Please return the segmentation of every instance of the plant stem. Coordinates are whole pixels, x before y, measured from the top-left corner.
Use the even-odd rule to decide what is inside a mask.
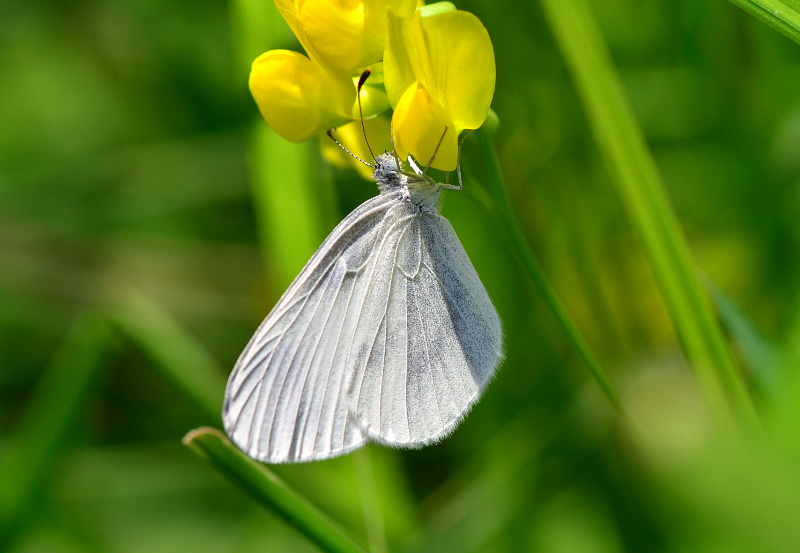
[[[505,191],[505,187],[494,145],[488,130],[481,128],[476,133],[484,162],[488,173],[488,183],[494,200],[496,213],[505,237],[518,261],[529,278],[542,296],[581,358],[609,401],[615,409],[620,410],[621,406],[618,394],[590,347],[560,301],[525,239],[511,212]]]
[[[365,553],[364,549],[349,537],[332,521],[289,487],[264,466],[250,459],[233,446],[221,432],[212,428],[199,428],[188,433],[183,440],[184,444],[257,501],[282,517],[323,550],[332,553]]]

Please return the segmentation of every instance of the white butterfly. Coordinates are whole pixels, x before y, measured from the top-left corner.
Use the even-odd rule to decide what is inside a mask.
[[[328,236],[255,333],[237,361],[227,385],[223,413],[224,427],[231,440],[251,457],[271,464],[324,459],[341,455],[372,441],[394,447],[417,447],[437,441],[450,434],[480,396],[502,359],[502,333],[498,315],[450,223],[437,210],[441,189],[461,187],[434,182],[408,158],[414,173],[403,171],[394,154],[384,153],[375,158],[374,177],[381,193],[356,208]]]

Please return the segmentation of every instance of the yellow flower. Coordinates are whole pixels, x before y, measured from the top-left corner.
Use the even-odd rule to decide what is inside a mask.
[[[457,140],[461,130],[479,128],[483,123],[489,110],[494,90],[496,73],[493,49],[488,33],[478,18],[468,12],[457,10],[447,1],[420,8],[410,18],[389,10],[387,41],[384,59],[385,82],[387,94],[394,109],[393,121],[394,143],[401,160],[410,153],[425,165],[431,158],[440,138],[445,135],[433,164],[435,168],[448,171],[455,169],[457,161]]]
[[[356,68],[361,68],[380,61],[383,55],[386,30],[386,8],[391,8],[403,16],[410,16],[415,10],[417,0],[295,0],[293,14],[305,35],[309,45],[322,59],[333,67],[350,71]],[[285,1],[276,0],[276,4],[289,4]]]
[[[362,67],[379,62],[383,52],[386,29],[386,11],[388,6],[408,16],[415,8],[416,0],[275,0],[276,6],[299,40],[308,56],[284,50],[270,51],[257,58],[253,64],[249,82],[251,91],[262,114],[270,126],[287,140],[302,141],[358,117],[353,74],[360,74]],[[362,89],[362,101],[366,118],[389,108],[385,94],[371,85]]]

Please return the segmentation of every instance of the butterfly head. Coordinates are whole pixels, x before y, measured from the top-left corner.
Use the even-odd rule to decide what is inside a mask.
[[[378,155],[375,159],[373,176],[381,192],[387,191],[405,185],[405,176],[402,170],[402,165],[399,165],[399,161],[396,156],[388,152],[385,152]]]
[[[439,194],[442,186],[426,175],[419,168],[409,156],[409,163],[414,172],[404,171],[402,165],[394,153],[385,152],[376,157],[373,176],[382,194],[399,189],[403,197],[417,205],[424,211],[434,208],[438,203]]]

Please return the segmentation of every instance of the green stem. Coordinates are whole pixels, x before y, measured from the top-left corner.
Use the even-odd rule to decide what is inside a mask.
[[[627,101],[603,37],[584,0],[541,0],[544,11],[573,78],[592,127],[597,144],[612,174],[612,180],[634,227],[640,238],[653,273],[685,353],[696,372],[710,404],[717,414],[726,419],[731,415],[750,424],[757,424],[757,415],[717,321],[710,302],[693,270],[688,247],[665,193],[661,178]]]
[[[519,227],[513,217],[505,191],[505,187],[494,145],[488,130],[481,128],[476,132],[483,159],[488,173],[488,183],[495,202],[495,209],[503,232],[512,250],[525,272],[542,296],[581,358],[609,401],[615,409],[620,410],[621,406],[618,394],[607,375],[584,338],[560,301],[538,262],[529,247]]]
[[[362,553],[366,551],[342,531],[335,523],[290,488],[264,466],[252,460],[235,448],[220,431],[210,428],[200,428],[187,433],[182,442],[196,454],[205,460],[231,481],[260,503],[280,515],[309,539],[325,551],[335,553]]]
[[[792,40],[800,44],[800,1],[796,0],[730,0],[730,2],[772,27]]]

